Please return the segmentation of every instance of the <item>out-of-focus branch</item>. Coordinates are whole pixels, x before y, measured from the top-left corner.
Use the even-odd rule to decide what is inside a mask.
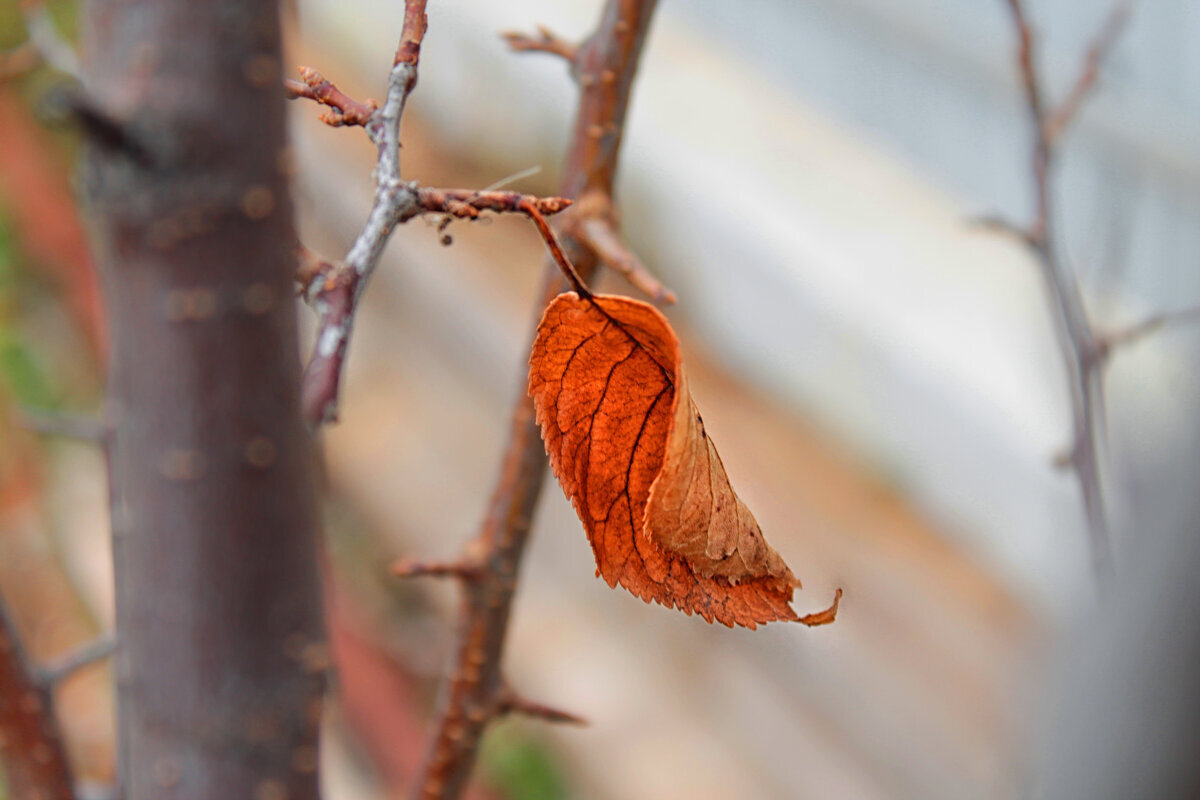
[[[500,700],[497,711],[497,715],[515,714],[554,723],[580,725],[588,725],[587,720],[580,716],[557,708],[530,700],[519,695],[510,688],[505,688],[501,693]]]
[[[645,266],[618,233],[615,217],[611,211],[611,204],[603,197],[599,197],[599,204],[604,208],[593,213],[587,213],[581,208],[580,213],[572,218],[571,233],[583,246],[590,250],[604,266],[623,276],[626,281],[657,303],[673,304],[677,301],[674,292],[664,286]],[[581,206],[589,202],[589,197],[581,200]]]
[[[523,52],[539,52],[559,56],[573,65],[578,56],[578,46],[556,34],[545,26],[538,26],[538,33],[536,37],[517,32],[507,32],[502,35],[514,51]]]
[[[1200,307],[1189,307],[1155,314],[1131,326],[1106,333],[1098,336],[1097,347],[1097,356],[1102,360],[1109,358],[1116,349],[1134,345],[1147,336],[1154,334],[1172,326],[1200,321]]]
[[[116,647],[115,637],[111,635],[100,635],[44,665],[39,671],[38,676],[41,683],[48,689],[55,687],[77,672],[87,667],[100,662],[112,655]]]
[[[1005,226],[1017,230],[1035,253],[1055,317],[1060,346],[1068,371],[1072,418],[1072,440],[1067,462],[1072,466],[1080,484],[1088,524],[1094,568],[1103,587],[1112,582],[1114,572],[1110,531],[1103,493],[1097,441],[1102,422],[1103,387],[1100,369],[1102,346],[1088,315],[1078,282],[1059,251],[1056,216],[1051,200],[1057,142],[1096,83],[1100,67],[1128,18],[1128,0],[1118,0],[1101,31],[1090,46],[1082,68],[1066,100],[1056,108],[1049,106],[1037,62],[1036,37],[1021,0],[1006,0],[1018,38],[1017,60],[1033,134],[1032,157],[1035,215],[1028,227]]]
[[[1096,84],[1101,69],[1121,33],[1126,28],[1135,0],[1122,0],[1115,3],[1097,35],[1089,46],[1085,58],[1083,67],[1068,95],[1046,121],[1046,138],[1053,144],[1076,117],[1081,106]]]
[[[45,683],[39,680],[39,672],[28,657],[2,599],[0,599],[0,762],[12,800],[75,800],[72,774],[53,709],[51,693]]]
[[[460,797],[469,777],[481,735],[491,719],[513,709],[513,695],[502,675],[501,664],[508,621],[520,563],[545,475],[546,454],[522,377],[521,389],[513,411],[508,444],[480,536],[467,545],[465,563],[480,564],[483,572],[461,579],[464,595],[458,623],[457,644],[442,685],[433,732],[412,797],[416,800],[453,800]],[[565,197],[580,198],[595,193],[611,202],[626,112],[642,48],[656,4],[655,0],[607,0],[597,30],[573,55],[573,70],[582,93],[560,191]],[[598,263],[597,254],[576,236],[577,224],[572,219],[579,207],[571,208],[562,224],[562,248],[584,281],[590,279]],[[534,309],[535,324],[547,304],[565,288],[557,263],[548,264],[543,291]]]
[[[44,436],[62,437],[92,444],[102,445],[106,437],[106,428],[102,420],[97,417],[89,415],[47,411],[22,407],[19,412],[19,423],[29,430]]]
[[[112,429],[108,457],[119,647],[114,663],[121,782],[131,798],[319,798],[315,756],[325,679],[324,630],[317,565],[319,519],[311,437],[301,419],[293,285],[295,233],[289,185],[284,101],[279,91],[281,48],[279,2],[208,3],[191,0],[92,0],[81,7],[89,108],[146,149],[142,162],[92,136],[86,148],[82,180],[113,329],[106,418]]]

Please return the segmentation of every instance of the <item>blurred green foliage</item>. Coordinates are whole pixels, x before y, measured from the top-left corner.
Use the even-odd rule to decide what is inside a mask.
[[[0,7],[0,49],[10,49],[26,40],[25,26],[19,2],[1,2]],[[78,27],[77,3],[72,0],[47,0],[46,5],[51,17],[62,36],[70,41],[75,41]]]
[[[480,767],[487,782],[511,800],[567,800],[571,797],[565,777],[556,758],[544,744],[524,734],[519,724],[507,722],[494,727],[486,736],[480,754]]]
[[[9,216],[0,208],[0,383],[5,394],[26,405],[41,408],[53,407],[58,404],[59,398],[43,362],[21,332],[17,312],[19,298],[30,289],[19,267],[21,256]]]

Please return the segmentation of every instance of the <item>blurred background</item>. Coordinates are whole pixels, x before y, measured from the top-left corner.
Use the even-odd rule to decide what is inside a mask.
[[[1020,242],[968,223],[989,214],[1024,223],[1032,213],[1031,136],[1015,65],[1015,34],[1003,2],[864,0],[661,0],[632,104],[617,194],[627,240],[680,300],[665,312],[680,332],[694,395],[738,491],[805,585],[795,604],[800,614],[826,607],[835,586],[847,592],[837,624],[816,630],[774,624],[756,632],[720,629],[611,590],[599,579],[581,526],[555,484],[547,485],[524,566],[506,654],[508,676],[525,694],[587,717],[586,729],[507,720],[490,731],[478,771],[480,796],[526,800],[768,798],[1008,798],[1023,794],[1045,670],[1061,639],[1096,602],[1077,481],[1053,463],[1070,442],[1066,378],[1038,271]],[[324,434],[334,636],[343,692],[325,748],[330,798],[395,797],[416,765],[436,682],[453,637],[454,586],[389,579],[386,565],[399,555],[450,559],[477,530],[499,465],[510,405],[523,380],[544,246],[525,220],[499,219],[450,226],[451,246],[420,219],[398,231],[359,316],[339,424]],[[43,68],[0,82],[0,586],[36,654],[48,658],[112,624],[103,460],[94,447],[30,433],[20,407],[93,413],[101,406],[104,343],[97,294],[69,184],[73,141],[44,123],[40,100],[58,77]],[[1200,304],[1200,65],[1200,7],[1184,0],[1140,4],[1064,147],[1057,197],[1063,248],[1100,328],[1114,330],[1154,313]],[[432,186],[481,187],[536,166],[511,189],[553,194],[577,94],[559,60],[509,54],[498,32],[547,26],[573,40],[589,33],[600,8],[598,0],[432,0],[418,86],[404,119],[404,174]],[[1200,331],[1177,325],[1119,352],[1106,372],[1105,487],[1123,567],[1194,519]],[[358,131],[322,126],[312,105],[292,104],[300,237],[328,258],[342,255],[368,210],[374,149]],[[300,0],[288,20],[288,64],[314,65],[352,96],[381,98],[404,6],[372,0]],[[61,709],[80,776],[99,785],[112,778],[111,701],[104,667],[62,686]],[[1066,92],[1109,5],[1085,0],[1030,0],[1051,96]],[[15,3],[0,3],[0,47],[25,38]],[[63,33],[74,35],[73,6],[49,4]],[[610,274],[601,289],[633,293]]]

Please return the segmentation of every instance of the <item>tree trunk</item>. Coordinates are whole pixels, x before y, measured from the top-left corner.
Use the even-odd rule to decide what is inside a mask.
[[[86,97],[76,110],[90,141],[82,175],[112,331],[108,405],[119,648],[116,659],[124,797],[300,800],[317,797],[316,737],[326,661],[316,557],[317,511],[311,444],[298,412],[299,369],[293,283],[294,239],[280,67],[279,5],[269,0],[90,0],[85,9]]]

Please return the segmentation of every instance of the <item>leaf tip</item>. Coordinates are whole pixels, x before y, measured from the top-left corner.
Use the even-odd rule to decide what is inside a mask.
[[[843,590],[840,587],[836,589],[833,602],[827,609],[800,617],[797,621],[807,626],[813,627],[830,624],[835,621],[836,617],[843,594]]]

